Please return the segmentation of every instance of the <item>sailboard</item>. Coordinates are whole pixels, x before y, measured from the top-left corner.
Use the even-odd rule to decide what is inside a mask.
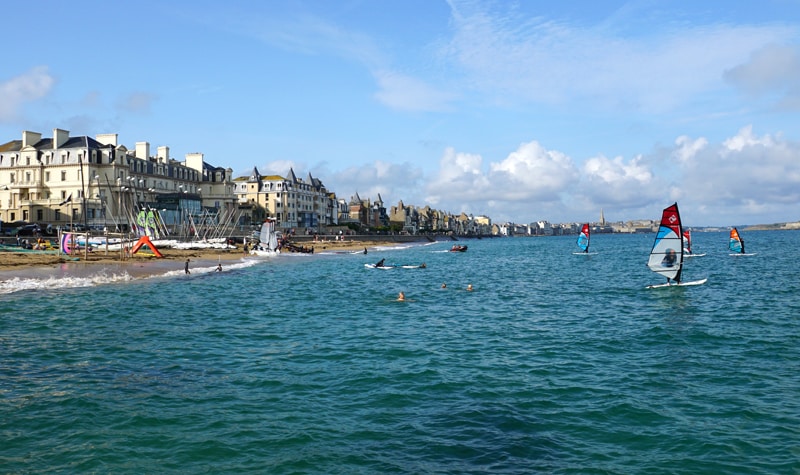
[[[667,279],[666,283],[646,286],[650,288],[655,288],[673,286],[683,286],[700,285],[705,283],[707,279],[688,282],[681,282],[684,258],[683,235],[680,215],[677,202],[663,210],[659,228],[647,264],[652,271]]]
[[[695,257],[702,257],[706,255],[705,253],[699,254],[693,252],[692,244],[691,229],[687,229],[683,231],[683,240],[684,258]]]
[[[730,232],[729,245],[729,249],[731,252],[730,256],[751,256],[756,253],[745,253],[745,246],[744,241],[741,237],[736,227],[733,227]]]
[[[590,239],[591,235],[589,223],[584,223],[582,227],[579,235],[577,241],[577,245],[581,251],[579,252],[575,252],[572,254],[579,255],[593,255],[597,253],[590,253],[589,251]]]

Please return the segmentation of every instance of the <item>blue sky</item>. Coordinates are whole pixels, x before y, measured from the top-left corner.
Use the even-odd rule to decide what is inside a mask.
[[[607,220],[657,219],[663,208],[677,200],[686,225],[739,225],[800,220],[800,4],[797,0],[731,1],[438,1],[434,0],[304,1],[43,2],[33,0],[3,6],[8,28],[0,77],[0,142],[21,138],[23,129],[51,135],[54,128],[68,129],[73,136],[118,133],[120,142],[130,148],[139,141],[168,146],[174,159],[198,151],[213,165],[231,167],[237,177],[257,168],[264,174],[286,174],[291,166],[304,179],[309,172],[342,198],[382,196],[387,207],[402,202],[523,223],[541,220],[560,222],[597,220],[602,208]]]

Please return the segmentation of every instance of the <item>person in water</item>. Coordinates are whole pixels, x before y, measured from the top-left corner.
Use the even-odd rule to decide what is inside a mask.
[[[186,274],[190,274],[189,265],[190,260],[191,259],[187,258],[185,264],[185,272]]]
[[[447,287],[446,283],[442,283],[441,287],[442,289],[446,289]]]
[[[385,258],[383,258],[375,264],[375,267],[380,267],[384,266]]]
[[[468,284],[467,288],[465,289],[468,291],[473,291],[473,287],[472,284]]]
[[[670,248],[666,250],[666,253],[661,263],[663,267],[672,267],[676,264],[677,256],[675,250]]]
[[[368,251],[366,247],[364,248],[364,252],[362,253],[367,254],[368,252]]]
[[[397,301],[405,301],[405,296],[404,292],[400,291],[398,295]]]

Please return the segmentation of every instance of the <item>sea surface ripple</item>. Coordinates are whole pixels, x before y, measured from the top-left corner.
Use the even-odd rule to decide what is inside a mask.
[[[371,474],[375,473],[752,474],[800,473],[800,286],[796,250],[800,232],[746,232],[751,257],[729,256],[724,233],[694,233],[695,248],[707,255],[687,260],[684,280],[709,278],[705,286],[644,289],[661,278],[645,266],[654,235],[595,235],[591,244],[597,255],[575,255],[574,237],[470,239],[467,253],[448,253],[449,243],[369,250],[369,254],[282,256],[260,264],[214,272],[9,293],[0,297],[0,467],[3,473],[248,473]],[[364,268],[382,258],[397,264],[426,264],[427,268],[381,270]],[[407,302],[395,299],[404,290]]]

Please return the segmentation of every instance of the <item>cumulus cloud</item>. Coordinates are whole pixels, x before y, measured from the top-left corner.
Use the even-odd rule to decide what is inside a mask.
[[[40,66],[33,69],[0,84],[0,122],[11,122],[17,119],[20,114],[20,110],[25,104],[39,99],[49,94],[56,81],[45,66]]]

